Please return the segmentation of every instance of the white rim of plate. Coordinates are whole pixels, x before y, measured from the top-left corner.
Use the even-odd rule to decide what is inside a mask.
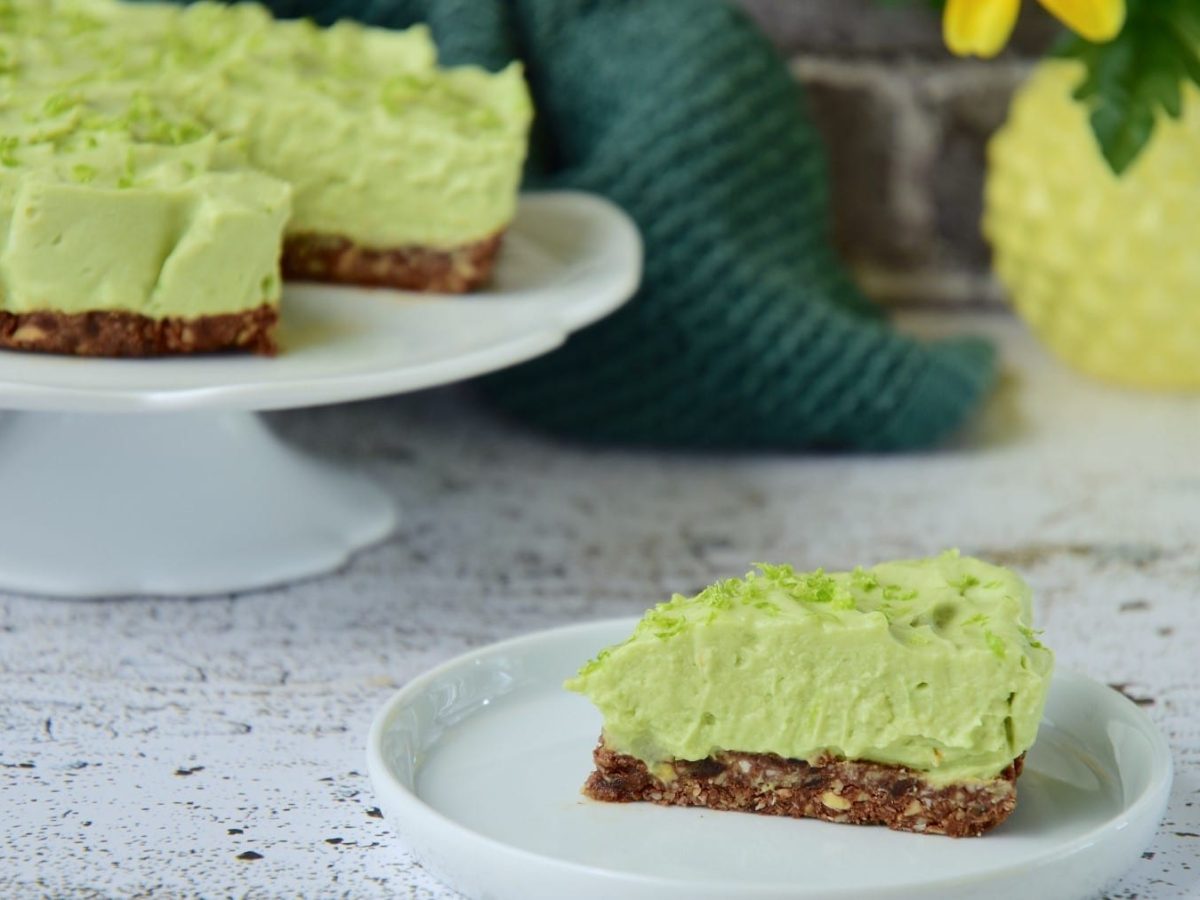
[[[529,851],[478,833],[433,808],[395,777],[382,754],[384,730],[397,709],[421,694],[428,686],[456,668],[482,658],[581,632],[610,629],[631,631],[639,618],[621,617],[548,628],[488,644],[459,655],[415,677],[393,695],[375,715],[368,735],[367,754],[368,771],[373,784],[386,784],[401,802],[406,817],[419,828],[423,819],[451,832],[466,842],[473,842],[519,859],[568,872],[633,881],[646,886],[679,887],[687,881],[591,866]],[[1144,791],[1115,818],[1064,844],[1021,864],[985,869],[971,875],[930,881],[922,885],[942,889],[974,883],[994,872],[1026,873],[1073,854],[1095,842],[1099,834],[1112,828],[1116,821],[1136,819],[1163,800],[1172,783],[1173,765],[1169,744],[1143,710],[1115,689],[1115,702],[1125,704],[1151,742],[1153,768]],[[779,885],[771,882],[747,882],[738,888],[748,896],[757,893],[777,895]],[[1056,670],[1053,677],[1099,685],[1095,680],[1071,670]],[[830,897],[859,895],[857,887],[824,893]],[[887,889],[873,892],[875,896],[885,897]]]

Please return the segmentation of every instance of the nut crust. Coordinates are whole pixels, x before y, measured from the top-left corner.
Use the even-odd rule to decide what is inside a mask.
[[[362,247],[341,236],[307,233],[298,233],[285,236],[281,266],[285,279],[351,284],[435,293],[464,293],[480,287],[489,279],[504,235],[498,233],[479,241],[448,250],[414,246],[380,249]]]
[[[596,768],[584,785],[583,793],[593,799],[611,802],[649,801],[664,805],[692,806],[856,824],[885,825],[894,830],[962,837],[980,835],[1001,823],[1016,808],[1016,780],[1023,766],[1023,754],[991,781],[934,786],[925,781],[919,772],[903,767],[864,761],[824,758],[812,764],[771,754],[724,752],[700,761],[674,761],[666,764],[665,780],[651,773],[641,760],[611,750],[602,739],[593,753]]]
[[[189,318],[171,317],[158,319],[124,311],[96,311],[72,314],[46,311],[23,313],[0,312],[0,347],[28,351],[98,357],[141,357],[226,351],[248,351],[263,355],[274,355],[276,347],[272,332],[278,320],[278,307],[272,304],[263,304],[246,312]]]

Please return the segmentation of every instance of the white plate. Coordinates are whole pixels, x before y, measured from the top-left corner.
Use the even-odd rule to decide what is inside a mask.
[[[368,745],[369,774],[386,817],[425,867],[468,897],[492,900],[763,898],[1056,898],[1087,898],[1126,870],[1148,843],[1164,812],[1171,782],[1171,761],[1166,743],[1139,708],[1112,690],[1076,674],[1056,673],[1037,743],[1028,754],[1015,814],[985,838],[962,840],[808,821],[637,804],[601,804],[580,796],[601,720],[587,700],[563,691],[560,684],[597,650],[628,635],[633,619],[589,624],[543,632],[477,650],[416,679],[395,695],[375,718]]]
[[[450,297],[385,290],[294,284],[285,287],[280,337],[283,352],[277,358],[231,355],[143,360],[87,359],[0,351],[0,408],[78,412],[136,412],[197,409],[264,410],[339,402],[414,390],[464,379],[535,357],[561,344],[569,333],[603,317],[629,299],[641,278],[642,247],[636,227],[622,211],[602,198],[580,193],[522,194],[517,216],[508,232],[491,287],[481,293]]]

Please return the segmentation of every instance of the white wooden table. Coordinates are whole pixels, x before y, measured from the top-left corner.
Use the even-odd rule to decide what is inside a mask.
[[[377,812],[363,769],[363,743],[372,712],[395,687],[436,662],[493,640],[566,622],[636,613],[660,599],[745,570],[752,559],[836,567],[957,547],[1018,568],[1036,587],[1039,616],[1062,665],[1123,686],[1168,733],[1178,766],[1171,806],[1155,843],[1109,896],[1120,898],[1200,898],[1200,399],[1126,393],[1082,380],[1042,353],[1015,322],[996,316],[906,319],[905,326],[923,331],[986,330],[1002,343],[1011,375],[973,432],[943,452],[899,457],[809,456],[738,457],[601,450],[553,443],[497,419],[460,388],[378,402],[276,415],[272,420],[289,439],[373,474],[406,510],[399,534],[335,575],[278,589],[213,599],[74,602],[0,596],[0,897],[451,897],[413,862]]]

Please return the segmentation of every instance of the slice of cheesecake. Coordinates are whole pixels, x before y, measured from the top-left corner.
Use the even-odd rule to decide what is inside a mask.
[[[598,654],[566,686],[591,698],[605,718],[585,793],[596,800],[653,802],[887,826],[896,830],[964,836],[983,834],[1012,813],[1024,754],[1035,740],[1054,658],[1031,631],[1031,592],[1019,577],[1007,570],[951,552],[931,559],[894,562],[846,573],[798,573],[788,566],[761,566],[744,579],[719,582],[691,598],[678,595],[648,612],[629,639]]]

